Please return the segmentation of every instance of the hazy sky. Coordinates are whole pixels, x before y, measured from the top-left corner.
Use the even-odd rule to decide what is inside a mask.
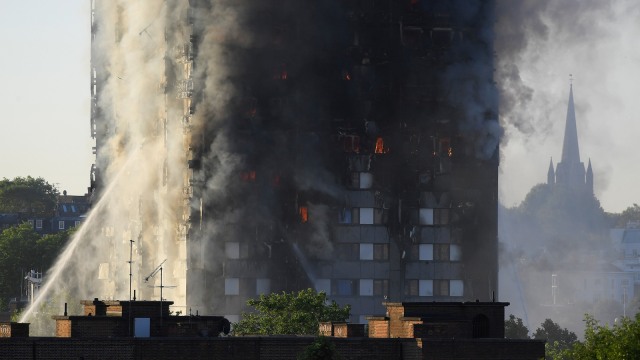
[[[560,159],[569,88],[569,73],[574,75],[574,92],[581,157],[585,163],[591,158],[595,176],[595,192],[606,211],[616,212],[640,201],[640,165],[638,161],[640,130],[640,48],[637,44],[640,37],[640,12],[634,0],[596,1],[562,0],[560,6],[549,6],[539,17],[546,28],[543,36],[532,37],[523,54],[516,60],[523,82],[533,90],[532,98],[514,114],[502,114],[506,132],[502,147],[500,186],[501,201],[507,206],[518,205],[532,186],[545,181],[550,158]],[[3,47],[0,62],[0,177],[39,176],[72,194],[84,194],[89,183],[89,170],[93,160],[89,121],[89,67],[90,21],[89,0],[0,0],[0,43]],[[516,122],[529,125],[517,129],[512,124]]]

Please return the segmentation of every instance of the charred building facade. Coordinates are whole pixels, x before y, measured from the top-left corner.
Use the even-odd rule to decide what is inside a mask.
[[[159,0],[142,5],[123,1],[93,1],[92,134],[96,140],[96,165],[92,174],[94,193],[113,206],[104,206],[100,234],[109,246],[99,252],[100,268],[93,271],[102,290],[89,296],[118,298],[126,294],[129,239],[134,240],[134,288],[139,288],[142,299],[158,295],[142,290],[142,278],[166,257],[165,283],[179,286],[170,295],[179,305],[227,316],[233,323],[245,308],[245,300],[261,294],[314,287],[342,304],[352,304],[353,321],[384,312],[381,302],[490,300],[497,292],[497,210],[499,126],[497,92],[493,79],[493,1],[380,0],[279,1]]]

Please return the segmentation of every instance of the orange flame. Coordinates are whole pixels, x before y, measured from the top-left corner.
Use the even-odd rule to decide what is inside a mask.
[[[308,208],[303,206],[302,205],[299,209],[300,218],[302,223],[306,223],[308,220]]]
[[[384,148],[384,142],[382,137],[378,137],[376,141],[375,149],[375,153],[378,154],[382,154],[387,152],[389,150]]]

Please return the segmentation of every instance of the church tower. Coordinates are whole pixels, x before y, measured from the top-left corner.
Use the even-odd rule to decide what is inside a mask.
[[[580,161],[576,119],[572,86],[570,84],[570,89],[569,100],[566,119],[563,146],[561,161],[557,163],[555,174],[553,170],[553,163],[551,162],[547,177],[547,183],[570,188],[575,190],[579,190],[583,189],[590,194],[593,194],[593,173],[590,160],[586,171],[583,162]]]

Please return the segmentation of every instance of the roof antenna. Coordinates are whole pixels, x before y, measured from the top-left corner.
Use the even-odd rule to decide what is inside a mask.
[[[570,86],[571,87],[572,87],[573,79],[573,75],[571,74],[569,74]]]

